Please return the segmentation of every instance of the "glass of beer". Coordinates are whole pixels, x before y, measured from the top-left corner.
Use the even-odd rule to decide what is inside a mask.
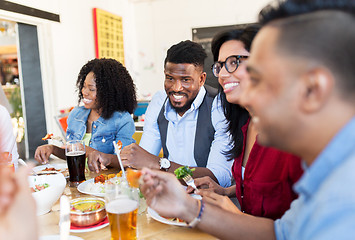
[[[85,146],[83,140],[71,140],[66,143],[66,147],[65,152],[68,166],[69,174],[69,186],[74,187],[75,187],[80,183],[86,180],[85,177],[85,160],[86,162]]]
[[[121,178],[120,180],[114,183],[110,181],[105,184],[105,189],[106,211],[108,214],[109,222],[111,233],[111,240],[117,240],[128,239],[133,240],[137,239],[137,213],[138,209],[139,195],[137,190],[130,187],[125,179]]]
[[[9,167],[14,173],[15,171],[15,169],[12,157],[12,154],[8,152],[1,152],[0,155],[0,165]]]

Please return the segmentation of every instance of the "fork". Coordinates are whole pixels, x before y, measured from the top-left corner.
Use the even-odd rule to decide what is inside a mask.
[[[187,185],[192,187],[197,190],[197,188],[194,182],[194,180],[191,175],[187,174],[189,175],[184,176],[183,179]]]

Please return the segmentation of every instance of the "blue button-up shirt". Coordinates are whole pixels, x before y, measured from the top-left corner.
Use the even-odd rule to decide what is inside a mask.
[[[299,198],[292,203],[290,208],[281,219],[275,221],[275,231],[277,239],[311,240],[342,239],[355,239],[355,118],[353,118],[331,141],[313,163],[305,172],[303,176],[295,186],[295,190],[299,193]]]
[[[100,116],[97,120],[92,123],[92,134],[89,146],[101,152],[111,154],[115,154],[114,150],[113,141],[118,142],[116,141],[121,140],[123,146],[125,146],[135,142],[132,137],[135,130],[134,122],[131,116],[128,112],[119,112],[115,111],[110,119],[105,119]],[[70,113],[67,121],[68,125],[67,132],[67,140],[82,140],[86,132],[87,121],[89,114],[91,110],[81,106],[73,109]]]
[[[182,117],[177,114],[168,101],[166,101],[165,109],[164,113],[165,117],[168,121],[167,140],[166,144],[169,154],[169,160],[179,164],[193,167],[197,166],[194,156],[194,145],[196,128],[198,113],[198,109],[201,104],[206,93],[205,87],[202,87],[192,104],[190,108],[186,111]],[[219,101],[215,98],[212,106],[211,115],[212,124],[215,130],[214,139],[212,143],[206,167],[213,173],[222,186],[230,186],[232,174],[231,173],[231,168],[233,161],[227,161],[225,156],[223,155],[223,151],[228,151],[230,148],[229,144],[230,140],[230,136],[226,132],[227,125],[225,117]],[[139,145],[154,155],[158,155],[162,147],[160,134],[157,119],[163,105],[167,96],[165,91],[159,91],[154,96],[147,109],[145,117],[144,131]]]

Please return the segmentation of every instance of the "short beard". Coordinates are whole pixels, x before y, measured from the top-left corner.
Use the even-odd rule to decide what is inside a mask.
[[[193,104],[194,99],[190,100],[187,102],[186,103],[184,106],[179,107],[175,107],[172,103],[169,97],[169,101],[171,106],[178,114],[183,113],[184,113],[189,109],[190,109],[192,102]]]

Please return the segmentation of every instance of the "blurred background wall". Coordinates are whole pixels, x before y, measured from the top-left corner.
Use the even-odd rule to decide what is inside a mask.
[[[0,31],[0,59],[10,56],[13,60],[20,55],[17,23],[32,25],[37,28],[42,88],[37,90],[43,95],[44,103],[44,113],[47,131],[60,134],[59,128],[54,118],[60,110],[69,108],[77,104],[77,94],[75,90],[75,82],[80,68],[89,60],[95,58],[95,50],[92,8],[98,8],[123,17],[123,28],[125,65],[135,81],[140,99],[148,99],[157,91],[163,88],[163,62],[168,48],[172,45],[186,39],[192,39],[192,29],[210,27],[240,24],[255,22],[260,9],[267,4],[270,0],[221,0],[217,1],[213,0],[50,0],[12,0],[10,1],[0,1],[0,22],[8,22],[15,26],[15,33],[7,35]],[[15,3],[27,7],[51,13],[59,17],[59,21],[55,21],[4,10],[5,2]],[[17,66],[19,83],[10,82],[12,85],[16,84],[20,85],[23,78],[20,63],[11,60],[11,64]],[[10,55],[2,54],[4,46],[12,49]],[[28,104],[37,104],[29,102]]]

